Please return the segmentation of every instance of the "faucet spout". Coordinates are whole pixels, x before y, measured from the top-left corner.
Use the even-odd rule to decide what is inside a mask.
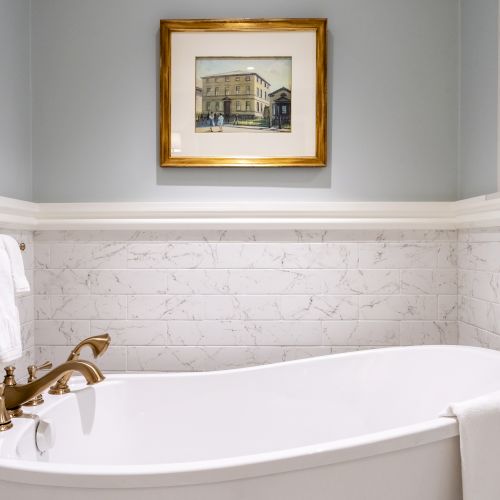
[[[97,366],[88,361],[80,360],[75,360],[63,363],[52,370],[45,375],[29,383],[9,386],[6,386],[4,392],[5,405],[8,410],[15,410],[28,401],[41,393],[62,376],[75,371],[80,373],[86,379],[87,385],[92,385],[100,382],[106,378]]]
[[[81,350],[87,345],[92,351],[94,358],[97,358],[103,355],[107,350],[111,342],[111,338],[109,334],[105,333],[104,334],[91,337],[83,340],[73,349],[68,358],[68,361],[74,360],[79,358]]]
[[[79,359],[81,350],[86,346],[90,348],[95,358],[102,356],[107,350],[111,342],[111,338],[109,334],[105,333],[105,334],[95,336],[82,340],[71,352],[67,360],[68,361],[73,361]],[[68,384],[71,377],[71,372],[66,372],[49,390],[49,394],[58,395],[69,393],[70,391]]]

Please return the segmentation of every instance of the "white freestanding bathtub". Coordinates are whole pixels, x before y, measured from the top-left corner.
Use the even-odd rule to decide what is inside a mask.
[[[454,419],[437,417],[449,402],[463,400],[500,389],[500,352],[468,347],[431,346],[385,349],[307,359],[280,364],[220,372],[181,374],[110,375],[103,383],[91,387],[77,386],[72,394],[46,397],[46,403],[32,412],[38,416],[16,419],[13,430],[0,434],[0,494],[2,498],[53,500],[113,499],[224,500],[460,500],[461,488],[458,427]],[[42,454],[34,442],[38,421],[47,422],[55,432],[54,445]]]

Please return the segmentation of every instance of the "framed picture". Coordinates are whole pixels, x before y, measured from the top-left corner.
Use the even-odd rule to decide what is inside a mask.
[[[323,167],[326,163],[327,146],[326,19],[236,19],[232,20],[162,20],[160,26],[161,35],[160,104],[160,131],[161,167]]]

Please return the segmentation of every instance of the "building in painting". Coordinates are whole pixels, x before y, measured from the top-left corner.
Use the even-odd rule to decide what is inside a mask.
[[[271,111],[271,126],[280,128],[289,127],[291,122],[291,90],[282,86],[281,88],[274,91],[269,94]]]
[[[198,119],[202,113],[203,111],[202,100],[202,95],[203,95],[202,91],[202,87],[201,87],[197,85],[195,89],[195,108],[196,118]]]
[[[202,82],[202,113],[223,113],[227,120],[233,117],[251,119],[269,117],[269,97],[270,83],[255,72],[236,71],[205,76],[201,78]]]

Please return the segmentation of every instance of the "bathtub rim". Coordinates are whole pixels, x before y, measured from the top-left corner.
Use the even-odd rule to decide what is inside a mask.
[[[89,465],[54,463],[45,463],[12,459],[0,459],[0,481],[46,486],[65,487],[116,489],[118,480],[121,488],[167,487],[184,486],[223,482],[284,473],[326,466],[368,458],[428,444],[451,438],[458,438],[458,425],[454,418],[440,417],[435,419],[408,426],[336,441],[279,451],[248,455],[242,457],[169,464],[122,465]]]
[[[133,465],[89,465],[39,462],[0,458],[0,481],[47,486],[116,489],[118,480],[121,488],[168,487],[215,483],[282,473],[337,464],[425,445],[441,440],[458,438],[458,423],[454,418],[439,417],[414,424],[340,440],[328,441],[324,443],[237,457],[181,463]],[[234,372],[263,370],[287,364],[305,364],[326,358],[368,355],[383,351],[418,350],[454,350],[479,352],[483,355],[500,358],[500,352],[479,347],[437,345],[433,346],[401,346],[337,354],[245,368],[209,372],[181,373],[141,373],[109,374],[110,380],[118,380],[126,378],[187,377],[212,376]]]

